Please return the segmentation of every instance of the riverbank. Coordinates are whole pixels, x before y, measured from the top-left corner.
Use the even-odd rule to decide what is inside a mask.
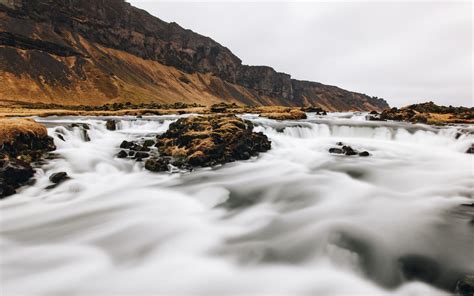
[[[33,176],[35,171],[32,164],[41,160],[49,152],[54,150],[55,146],[52,138],[48,134],[47,128],[31,119],[16,118],[14,119],[0,119],[0,199],[12,195],[16,193],[16,189],[28,183]]]

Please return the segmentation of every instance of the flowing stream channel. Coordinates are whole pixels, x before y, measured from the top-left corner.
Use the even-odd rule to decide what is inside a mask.
[[[254,122],[257,130],[265,133],[272,142],[272,149],[253,158],[216,167],[197,169],[191,172],[153,173],[145,170],[143,162],[116,158],[121,141],[151,138],[167,129],[179,116],[114,117],[118,122],[116,131],[106,130],[104,117],[52,117],[35,119],[46,125],[57,146],[54,157],[37,168],[35,185],[23,187],[19,193],[0,202],[1,295],[422,295],[444,295],[452,292],[458,279],[467,274],[474,274],[474,209],[473,204],[474,172],[474,156],[465,152],[474,141],[473,127],[459,125],[439,128],[425,125],[366,121],[364,114],[332,113],[322,117],[310,114],[307,120],[278,122],[249,114],[241,116]],[[357,150],[370,152],[370,157],[334,155],[327,152],[340,141]],[[47,191],[51,173],[66,171],[71,179]],[[88,142],[81,127],[71,127],[72,122],[89,124]]]

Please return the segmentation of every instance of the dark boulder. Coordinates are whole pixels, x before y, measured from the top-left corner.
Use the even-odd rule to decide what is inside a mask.
[[[470,154],[474,154],[474,144],[470,144],[472,145],[466,150],[466,153]]]
[[[150,147],[154,145],[155,145],[155,141],[151,139],[148,139],[144,141],[143,146],[146,147]]]
[[[359,156],[364,157],[370,156],[370,153],[367,151],[362,151],[364,152],[360,152],[359,155]]]
[[[49,178],[50,181],[55,184],[59,184],[70,178],[66,172],[56,172],[58,173],[53,173]]]
[[[343,146],[342,149],[343,150],[345,155],[351,156],[353,155],[357,155],[357,153],[352,147],[345,145],[347,146]]]
[[[7,184],[3,179],[0,179],[0,199],[7,197],[16,193],[15,188],[11,185]]]
[[[461,296],[473,296],[474,294],[474,275],[466,275],[456,283],[455,294]]]
[[[125,140],[120,144],[120,148],[124,149],[128,149],[132,147],[134,144],[135,143],[131,142]]]
[[[338,154],[344,154],[344,151],[342,149],[338,148],[330,148],[329,151],[329,153]]]
[[[8,184],[13,185],[19,185],[24,183],[30,179],[34,175],[34,171],[29,164],[19,160],[13,159],[6,162],[1,169],[0,173],[0,177]]]
[[[145,168],[150,171],[157,172],[167,171],[168,169],[168,165],[169,163],[167,159],[163,158],[160,158],[156,159],[148,159],[145,163]]]
[[[108,130],[115,131],[116,129],[116,121],[114,120],[107,120],[106,123],[106,129]]]
[[[139,152],[141,151],[137,152],[136,152],[134,157],[137,161],[141,161],[142,159],[147,158],[150,156],[149,154],[145,152]]]
[[[128,154],[127,153],[126,151],[122,150],[117,154],[118,159],[119,158],[126,158]]]

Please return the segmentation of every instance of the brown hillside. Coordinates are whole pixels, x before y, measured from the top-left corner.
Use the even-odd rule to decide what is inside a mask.
[[[109,103],[130,101],[135,103],[146,102],[169,103],[181,101],[208,105],[218,102],[234,102],[249,105],[320,106],[328,110],[379,110],[389,107],[384,100],[318,83],[291,79],[290,75],[278,72],[267,66],[246,66],[228,49],[209,38],[185,29],[174,23],[166,23],[142,10],[133,7],[123,0],[100,0],[96,1],[76,0],[0,0],[0,102],[15,102],[98,105]]]

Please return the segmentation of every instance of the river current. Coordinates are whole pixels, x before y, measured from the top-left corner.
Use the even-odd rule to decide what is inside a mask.
[[[52,117],[35,119],[45,124],[57,147],[54,157],[37,169],[34,185],[22,188],[19,193],[0,202],[0,279],[2,295],[424,295],[445,295],[453,291],[456,281],[464,275],[474,273],[474,207],[466,206],[474,202],[474,157],[464,152],[474,142],[473,127],[458,125],[441,128],[418,124],[366,121],[364,114],[332,113],[327,116],[309,115],[307,120],[278,122],[249,114],[241,116],[254,122],[257,131],[263,131],[272,141],[272,149],[253,158],[216,167],[197,169],[191,172],[153,173],[145,170],[143,162],[116,158],[121,141],[152,138],[180,116],[116,117],[118,131],[106,130],[104,117]],[[340,141],[357,150],[370,152],[369,157],[335,155],[327,152]],[[66,171],[71,179],[47,191],[51,173]],[[88,142],[81,127],[71,127],[71,123],[88,123]]]

